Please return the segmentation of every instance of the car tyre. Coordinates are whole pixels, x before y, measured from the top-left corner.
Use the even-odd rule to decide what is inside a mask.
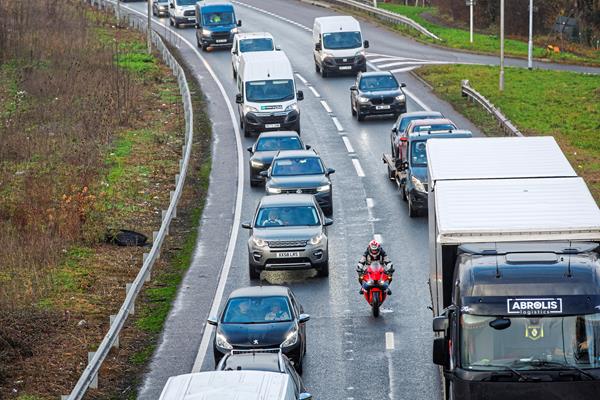
[[[320,68],[321,76],[322,78],[326,78],[330,75],[329,74],[325,69],[326,68]]]
[[[412,201],[411,201],[409,196],[407,196],[408,198],[408,214],[410,218],[413,218],[418,216],[418,212],[417,211],[412,204]]]
[[[261,271],[251,263],[249,263],[249,276],[251,281],[254,280],[259,280],[260,278],[260,273]]]
[[[329,262],[327,261],[318,266],[317,271],[317,276],[322,277],[328,277],[329,275]]]
[[[202,43],[201,46],[202,51],[205,52],[207,51],[209,46],[206,44]]]
[[[351,104],[351,109],[352,115],[353,117],[357,115],[357,113],[354,107],[354,105],[352,101]]]
[[[170,26],[173,26],[174,24],[172,19],[170,18],[169,17],[169,22]]]
[[[401,196],[404,202],[408,201],[408,196],[407,196],[405,184],[402,184],[401,187]]]
[[[257,180],[250,179],[250,186],[252,187],[256,187],[260,185],[262,183],[259,181],[255,181]]]
[[[236,80],[237,78],[237,74],[234,68],[233,67],[232,65],[232,71],[233,79]]]
[[[298,362],[294,364],[296,371],[299,375],[302,375],[303,373],[303,363],[302,361],[298,361]]]
[[[365,118],[365,114],[361,113],[359,112],[361,111],[357,111],[357,121],[361,122],[364,121]]]
[[[320,73],[321,71],[319,66],[318,63],[315,62],[315,69],[316,73]]]

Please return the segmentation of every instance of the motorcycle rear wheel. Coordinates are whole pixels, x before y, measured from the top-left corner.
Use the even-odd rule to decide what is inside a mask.
[[[373,292],[372,305],[371,303],[372,309],[372,313],[375,318],[379,317],[380,311],[380,294],[379,292],[375,292],[374,294]]]

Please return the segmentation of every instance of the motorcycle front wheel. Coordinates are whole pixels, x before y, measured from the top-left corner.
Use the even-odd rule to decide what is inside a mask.
[[[373,292],[372,302],[371,307],[372,305],[372,313],[374,317],[378,317],[380,312],[380,294],[379,292],[375,292],[374,294]]]

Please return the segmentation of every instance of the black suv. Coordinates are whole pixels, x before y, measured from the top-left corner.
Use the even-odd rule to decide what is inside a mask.
[[[355,85],[350,87],[351,95],[351,107],[352,115],[357,117],[358,121],[363,121],[366,116],[373,115],[392,115],[395,119],[401,114],[407,112],[406,97],[402,88],[406,86],[404,83],[399,84],[394,75],[390,72],[367,72],[358,74]]]

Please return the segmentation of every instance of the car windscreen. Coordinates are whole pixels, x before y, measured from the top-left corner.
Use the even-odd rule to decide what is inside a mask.
[[[438,115],[434,116],[421,116],[407,117],[403,117],[400,122],[399,128],[398,130],[402,132],[406,130],[406,129],[410,123],[411,122],[415,120],[423,120],[435,118],[441,118],[439,117],[441,116]]]
[[[234,17],[232,11],[222,11],[218,12],[203,12],[202,15],[203,25],[206,26],[229,25],[232,25],[234,22]]]
[[[414,141],[411,145],[411,150],[410,154],[411,160],[411,165],[415,167],[426,167],[427,163],[426,142],[424,141]]]
[[[370,76],[362,77],[360,81],[359,87],[361,91],[369,91],[390,90],[394,90],[399,88],[398,82],[396,80],[392,75],[381,75],[379,76]]]
[[[446,132],[454,130],[456,130],[456,126],[452,124],[434,124],[432,125],[418,125],[414,127],[413,132]]]
[[[295,97],[293,80],[270,80],[268,81],[255,81],[247,82],[245,86],[246,92],[246,99],[251,102],[276,102],[293,100]]]
[[[268,137],[260,138],[257,143],[256,147],[256,151],[267,151],[290,150],[300,150],[304,148],[301,141],[298,137],[292,136],[290,137]]]
[[[281,207],[264,207],[260,209],[257,215],[255,223],[255,227],[268,227],[291,226],[318,226],[320,223],[318,212],[314,206],[285,206]]]
[[[251,39],[244,39],[240,40],[239,47],[241,53],[249,52],[270,51],[274,50],[273,40],[269,38],[253,38]]]
[[[285,176],[308,175],[313,175],[324,174],[324,170],[321,161],[318,157],[299,157],[295,158],[278,158],[273,163],[271,174],[273,176]]]
[[[292,322],[292,315],[287,298],[283,296],[271,296],[267,297],[236,297],[229,300],[223,314],[222,323],[228,324],[252,324],[282,322]]]
[[[176,4],[180,6],[191,6],[196,4],[197,0],[176,0]]]
[[[357,31],[355,32],[339,32],[323,33],[323,48],[332,50],[349,49],[360,48],[362,45],[361,34]]]

